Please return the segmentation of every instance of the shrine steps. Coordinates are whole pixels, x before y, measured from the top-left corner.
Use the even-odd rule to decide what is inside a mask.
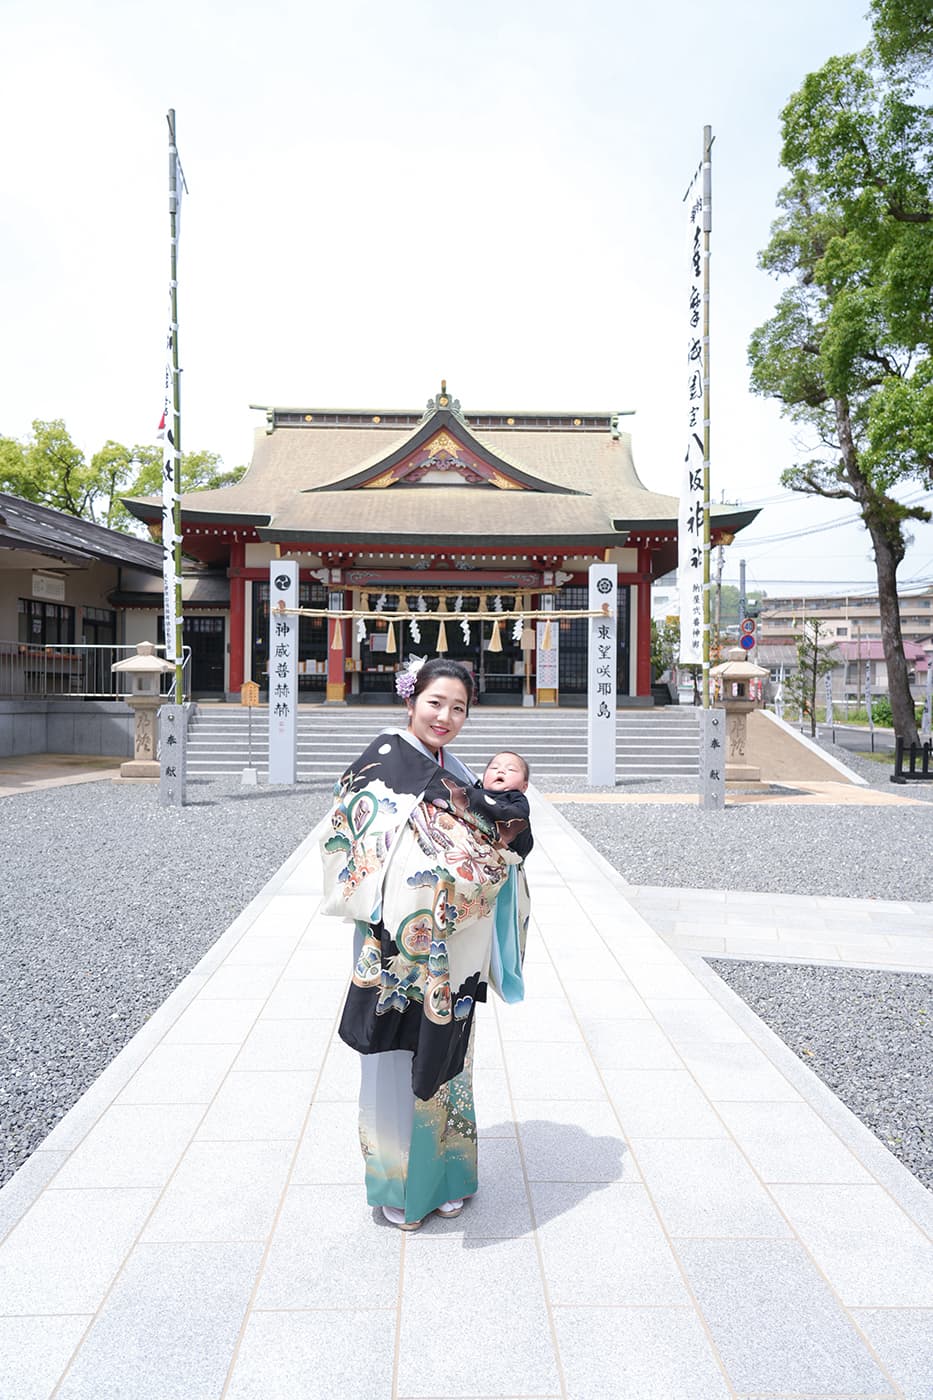
[[[458,757],[479,772],[496,750],[514,748],[528,760],[537,787],[561,777],[586,778],[586,711],[476,708],[455,747]],[[617,716],[617,779],[696,778],[699,711],[687,706],[642,710],[621,710]],[[381,729],[402,726],[405,712],[395,707],[330,707],[311,705],[298,709],[297,753],[299,781],[337,776]],[[192,778],[237,777],[248,762],[248,712],[236,705],[201,706],[189,729],[188,772]],[[265,706],[252,710],[252,761],[262,778],[266,771],[268,720]]]

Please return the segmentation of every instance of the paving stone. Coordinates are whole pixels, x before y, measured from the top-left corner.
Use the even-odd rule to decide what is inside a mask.
[[[314,1073],[306,1071],[234,1071],[228,1075],[198,1131],[198,1141],[222,1139],[295,1139],[299,1137],[310,1102],[315,1080]]]
[[[360,1056],[335,1035],[331,1041],[314,1093],[315,1101],[333,1101],[358,1103],[361,1077]]]
[[[499,1024],[501,1038],[504,1043],[522,1041],[548,1044],[567,1043],[582,1044],[582,1035],[580,1027],[566,998],[561,994],[559,998],[529,999],[513,1006],[503,1007]]]
[[[426,1235],[421,1231],[406,1240],[405,1275],[400,1334],[398,1400],[437,1396],[440,1380],[444,1397],[537,1396],[560,1391],[536,1250],[531,1239],[498,1240],[469,1250],[457,1236]],[[425,1319],[436,1315],[439,1298],[448,1319],[469,1318],[469,1326],[425,1326]],[[488,1346],[477,1343],[482,1337],[493,1339]]]
[[[276,1020],[262,1018],[254,1025],[233,1067],[238,1071],[266,1071],[317,1072],[322,1066],[333,1031],[333,1020]]]
[[[264,1004],[262,999],[252,998],[240,999],[202,1000],[198,998],[182,1013],[164,1038],[163,1043],[169,1045],[239,1043],[243,1041]]]
[[[74,1314],[57,1317],[0,1317],[0,1395],[10,1400],[47,1400],[85,1330],[92,1320],[92,1314]]]
[[[228,964],[224,962],[211,976],[198,995],[205,1000],[228,999],[242,999],[252,997],[267,998],[281,975],[282,965],[278,963],[255,965]]]
[[[686,1069],[604,1070],[604,1082],[621,1121],[622,1129],[628,1138],[717,1138],[726,1136],[728,1130]]]
[[[275,934],[260,935],[249,931],[226,954],[223,960],[225,966],[232,967],[237,966],[274,965],[284,969],[299,943],[300,935],[297,931],[290,934],[279,935]]]
[[[200,1104],[164,1104],[115,1104],[107,1110],[62,1167],[54,1181],[55,1189],[97,1187],[163,1187],[202,1120],[205,1108]]]
[[[358,1310],[294,1311],[290,1312],[252,1311],[235,1364],[225,1400],[332,1400],[332,1396],[355,1400],[391,1400],[397,1310],[369,1306]]]
[[[673,1236],[735,1236],[784,1237],[792,1233],[779,1211],[735,1145],[727,1140],[710,1139],[674,1140],[635,1140],[631,1141],[633,1152],[646,1184],[653,1197],[666,1229]]]
[[[569,979],[564,983],[568,999],[581,1021],[637,1020],[651,1020],[651,1014],[641,997],[625,977],[610,982]]]
[[[933,1310],[869,1309],[853,1309],[853,1316],[880,1358],[882,1364],[903,1391],[905,1400],[933,1400]]]
[[[261,1244],[143,1244],[133,1252],[58,1391],[55,1400],[123,1400],[131,1393],[134,1400],[215,1400],[220,1393],[263,1251]]]
[[[711,1044],[702,1039],[681,1041],[678,1046],[679,1053],[701,1088],[712,1101],[746,1100],[757,1101],[800,1101],[800,1095],[774,1066],[763,1050],[751,1043]]]
[[[677,1240],[675,1246],[731,1382],[737,1392],[770,1393],[777,1391],[874,1396],[887,1391],[887,1383],[851,1322],[802,1247],[796,1241],[736,1240]]]
[[[46,1189],[0,1247],[0,1297],[5,1315],[33,1315],[95,1312],[159,1194],[154,1190],[131,1189],[73,1190]]]
[[[0,1243],[22,1217],[44,1187],[57,1172],[71,1154],[67,1151],[50,1151],[42,1148],[35,1151],[0,1190]]]
[[[262,1019],[335,1019],[345,996],[347,979],[332,977],[319,980],[292,977],[287,967],[280,980],[262,1010]]]
[[[357,1102],[315,1102],[311,1108],[290,1179],[295,1184],[354,1184],[362,1189],[364,1181],[364,1161],[361,1153],[358,1130],[359,1111]]]
[[[295,1142],[223,1142],[193,1142],[186,1152],[143,1233],[143,1242],[230,1242],[265,1239],[269,1233],[295,1150]]]
[[[673,1400],[729,1400],[731,1393],[693,1308],[584,1308],[562,1307],[554,1310],[558,1344],[569,1396],[576,1400]]]
[[[231,1044],[211,1045],[180,1045],[158,1044],[132,1077],[117,1099],[117,1104],[208,1104],[213,1097],[236,1056],[237,1047]]]
[[[629,1147],[622,1136],[616,1116],[609,1103],[585,1100],[522,1100],[516,1102],[516,1120],[529,1181],[586,1182],[609,1182],[639,1180],[638,1172]]]
[[[844,1303],[850,1308],[933,1308],[933,1246],[880,1185],[778,1185],[770,1187],[776,1200]]]
[[[504,1042],[503,1049],[512,1093],[515,1098],[539,1098],[605,1100],[605,1091],[589,1053],[584,1045],[562,1045],[528,1044]]]
[[[365,1192],[358,1186],[291,1185],[287,1191],[254,1304],[260,1309],[327,1308],[359,1308],[375,1300],[395,1299],[398,1292],[401,1242],[405,1234],[385,1222],[366,1202]]]
[[[618,1069],[680,1069],[684,1064],[664,1032],[655,1022],[642,1020],[624,1021],[598,1021],[587,1018],[584,1024],[587,1044],[593,1058],[602,1073]]]
[[[558,1306],[612,1305],[687,1306],[690,1300],[674,1258],[643,1184],[614,1183],[592,1184],[532,1182],[531,1189],[535,1220],[551,1302]]]
[[[747,1043],[747,1036],[725,1009],[710,996],[707,1000],[690,999],[682,1001],[674,999],[648,999],[647,1006],[654,1018],[675,1046],[701,1038],[709,1043],[722,1044]]]
[[[757,1172],[767,1182],[870,1182],[869,1174],[856,1158],[807,1103],[762,1103],[720,1102],[717,1106],[718,1112]]]

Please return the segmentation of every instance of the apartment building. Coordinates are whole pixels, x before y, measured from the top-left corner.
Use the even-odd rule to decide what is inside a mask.
[[[824,625],[827,641],[870,642],[881,640],[880,610],[878,595],[861,593],[844,595],[768,597],[763,604],[759,622],[759,636],[762,642],[793,638],[799,636],[805,621],[817,619]],[[901,593],[899,598],[902,633],[905,641],[933,645],[933,585],[924,589]]]

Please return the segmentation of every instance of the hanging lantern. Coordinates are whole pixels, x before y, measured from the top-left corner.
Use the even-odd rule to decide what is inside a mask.
[[[442,618],[439,624],[436,647],[437,653],[443,653],[447,651],[448,647],[445,622]]]
[[[488,650],[491,652],[502,652],[502,645],[500,633],[501,624],[498,618],[493,624],[492,633],[489,644]]]
[[[333,633],[331,645],[331,650],[338,652],[343,652],[343,631],[340,619],[334,619],[333,628]]]
[[[385,651],[388,653],[395,653],[397,649],[395,636],[394,623],[390,620],[387,633]]]

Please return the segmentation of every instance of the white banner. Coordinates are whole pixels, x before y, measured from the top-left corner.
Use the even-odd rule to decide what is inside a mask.
[[[688,434],[680,503],[678,539],[678,581],[680,600],[680,661],[682,665],[703,664],[704,515],[703,440],[703,166],[696,173],[686,195],[688,248],[690,270],[687,312],[687,420]]]
[[[170,311],[170,326],[167,340],[163,408],[159,429],[163,450],[162,494],[163,604],[164,616],[165,656],[168,661],[176,661],[176,591],[174,510],[176,495],[174,487],[175,465],[175,423],[173,381],[173,329]]]
[[[921,725],[921,732],[929,737],[931,729],[931,720],[933,720],[933,656],[928,656],[925,690],[925,697]]]
[[[163,605],[166,660],[178,661],[176,645],[177,614],[176,610],[175,527],[175,503],[179,498],[175,488],[176,444],[180,437],[178,419],[175,408],[174,375],[174,356],[176,327],[173,317],[173,287],[169,287],[169,327],[166,344],[166,363],[163,393],[163,407],[159,429],[163,452],[162,490]],[[170,187],[169,194],[170,212],[175,215],[173,244],[174,262],[177,270],[177,250],[180,228],[180,210],[185,183],[173,136],[170,151]],[[170,129],[174,131],[172,114]]]
[[[873,732],[874,728],[873,713],[872,678],[872,664],[870,659],[866,661],[865,670],[865,699],[869,731]]]
[[[824,676],[824,683],[826,708],[825,723],[832,725],[834,721],[833,696],[833,689],[832,672],[827,672]]]
[[[602,563],[589,566],[588,610],[607,609],[604,616],[589,619],[588,657],[587,782],[592,785],[614,785],[616,778],[616,723],[617,609],[618,569],[616,565]]]
[[[297,781],[296,728],[298,691],[297,672],[299,630],[297,616],[278,612],[279,603],[290,609],[298,608],[298,564],[294,561],[272,560],[270,566],[268,692],[268,731],[269,737],[268,782],[272,784],[293,784]]]

